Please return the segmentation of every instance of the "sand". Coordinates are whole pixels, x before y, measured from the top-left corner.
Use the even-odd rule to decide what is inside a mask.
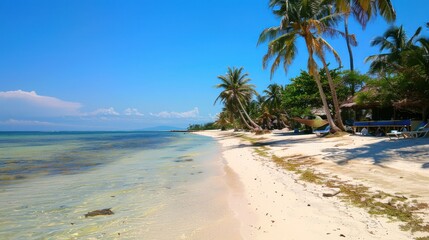
[[[342,181],[354,184],[363,184],[371,189],[415,199],[420,202],[429,203],[429,138],[392,140],[384,138],[349,136],[330,138],[319,138],[314,135],[295,135],[290,132],[278,131],[260,136],[247,133],[236,133],[229,131],[204,131],[196,133],[217,139],[223,150],[222,154],[225,164],[225,178],[230,187],[229,206],[240,223],[240,233],[243,239],[413,239],[417,237],[429,236],[429,233],[402,231],[399,226],[403,223],[396,221],[391,221],[387,217],[370,215],[365,209],[356,207],[349,203],[341,200],[341,193],[333,197],[322,197],[323,193],[331,193],[335,190],[319,185],[302,181],[296,173],[278,167],[270,158],[256,153],[254,149],[262,149],[237,135],[243,134],[252,138],[259,138],[258,142],[263,144],[263,148],[267,153],[286,158],[299,156],[311,159],[314,163],[311,167],[312,171],[338,177]],[[427,212],[422,212],[423,219],[429,222]]]

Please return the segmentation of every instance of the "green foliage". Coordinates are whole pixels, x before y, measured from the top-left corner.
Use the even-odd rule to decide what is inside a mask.
[[[378,104],[381,106],[391,106],[395,99],[400,99],[399,92],[396,90],[399,88],[403,89],[406,82],[401,81],[401,78],[394,76],[388,76],[390,77],[385,77],[377,79],[372,79],[367,82],[365,91],[358,92],[356,95],[356,103],[359,105],[369,105]]]
[[[386,31],[383,35],[378,37],[373,40],[372,45],[377,46],[384,52],[379,54],[367,57],[367,61],[371,61],[371,73],[377,73],[380,77],[377,81],[373,81],[369,86],[375,89],[374,96],[366,96],[369,94],[362,94],[359,97],[360,104],[366,101],[377,101],[383,104],[392,104],[396,107],[422,113],[422,118],[426,120],[429,110],[429,38],[418,38],[422,28],[418,28],[411,37],[407,36],[402,26],[398,27],[393,26]]]
[[[189,131],[194,131],[207,130],[211,130],[218,129],[218,128],[214,122],[209,122],[211,123],[199,124],[190,124],[187,129]]]
[[[252,97],[257,94],[256,90],[254,85],[249,83],[251,79],[248,77],[248,73],[243,73],[243,67],[239,68],[232,68],[228,67],[227,73],[224,75],[219,75],[218,78],[222,82],[214,87],[218,88],[223,90],[221,92],[215,100],[215,104],[219,99],[223,103],[228,112],[232,113],[231,115],[234,119],[238,119],[237,114],[239,115],[241,120],[248,128],[253,129],[259,129],[259,127],[251,118],[248,114],[245,108],[251,101]]]
[[[359,73],[358,71],[354,71],[346,70],[342,72],[342,78],[343,84],[349,88],[349,92],[353,95],[357,92],[362,89],[365,84],[366,83],[372,79],[368,76],[369,75]]]
[[[283,98],[283,105],[291,116],[298,116],[309,115],[311,108],[315,107],[319,107],[323,104],[320,99],[316,84],[312,77],[306,71],[301,71],[301,73],[298,77],[291,79],[291,83],[285,87]]]
[[[290,116],[301,116],[311,115],[310,110],[314,108],[318,108],[322,107],[322,102],[314,79],[307,71],[301,71],[301,73],[298,77],[291,79],[291,83],[284,88],[284,92],[282,100],[283,107],[288,112]],[[349,83],[342,75],[346,75],[338,69],[329,70],[337,90],[337,95],[340,102],[345,101],[351,93]],[[325,92],[330,93],[326,73],[324,69],[320,69],[321,81]],[[327,94],[327,101],[332,104],[332,96],[331,94]]]

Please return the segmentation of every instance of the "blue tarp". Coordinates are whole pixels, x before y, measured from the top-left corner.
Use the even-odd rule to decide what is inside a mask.
[[[382,121],[368,121],[354,122],[353,126],[358,127],[362,127],[375,126],[373,127],[380,126],[410,126],[411,124],[411,120],[386,120]]]

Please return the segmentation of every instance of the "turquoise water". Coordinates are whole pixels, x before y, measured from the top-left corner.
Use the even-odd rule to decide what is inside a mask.
[[[190,134],[161,132],[60,132],[58,133],[0,133],[0,239],[191,239],[203,236],[205,231],[225,220],[229,214],[227,205],[221,197],[227,190],[220,180],[224,174],[216,142],[210,138]],[[113,215],[84,218],[87,212],[111,207]]]

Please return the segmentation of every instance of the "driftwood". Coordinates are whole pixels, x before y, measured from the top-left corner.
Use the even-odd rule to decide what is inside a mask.
[[[111,215],[115,213],[112,210],[111,212],[111,208],[107,208],[109,209],[105,209],[97,210],[89,212],[86,214],[85,215],[86,219],[88,217],[91,217],[101,215]]]

